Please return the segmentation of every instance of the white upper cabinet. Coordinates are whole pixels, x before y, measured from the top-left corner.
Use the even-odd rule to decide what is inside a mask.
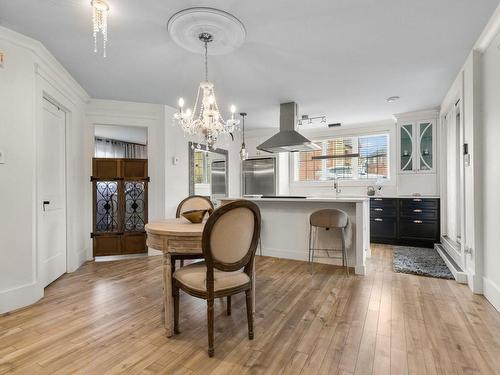
[[[436,117],[419,118],[418,113],[415,113],[412,119],[412,115],[397,115],[398,123],[398,170],[400,174],[413,173],[436,173],[436,162],[435,158],[436,152]],[[430,113],[425,113],[428,117]]]

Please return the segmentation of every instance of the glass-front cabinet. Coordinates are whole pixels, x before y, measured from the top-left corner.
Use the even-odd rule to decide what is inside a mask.
[[[399,135],[399,173],[433,173],[435,170],[435,162],[434,158],[435,150],[435,120],[425,120],[415,121],[401,121],[398,123]]]
[[[433,150],[433,129],[434,127],[432,121],[425,121],[423,122],[418,122],[418,156],[419,154],[418,167],[417,165],[419,171],[431,171],[434,169]]]
[[[400,171],[412,171],[414,167],[413,164],[414,159],[413,156],[414,132],[414,124],[410,123],[405,123],[400,128]]]

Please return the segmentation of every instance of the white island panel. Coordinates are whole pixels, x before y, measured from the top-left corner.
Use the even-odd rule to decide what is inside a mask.
[[[254,202],[259,206],[262,218],[262,225],[261,238],[263,255],[308,261],[309,225],[309,215],[315,211],[326,208],[335,208],[345,211],[349,216],[352,225],[349,238],[350,245],[347,250],[348,254],[348,265],[355,268],[355,274],[365,275],[365,258],[370,255],[369,230],[369,200],[365,198],[275,198],[243,198]],[[340,249],[340,237],[337,231],[320,229],[318,237],[318,241],[315,247],[322,248],[335,248]],[[340,260],[318,258],[316,262],[335,264],[341,264]],[[230,201],[242,198],[228,198],[224,201]]]

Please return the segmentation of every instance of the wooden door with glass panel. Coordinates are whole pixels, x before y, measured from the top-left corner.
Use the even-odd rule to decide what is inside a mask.
[[[91,235],[93,239],[93,255],[98,256],[143,253],[147,252],[145,227],[148,217],[147,213],[148,201],[148,167],[146,159],[102,158],[93,158],[93,170],[91,179],[93,191],[93,231]]]

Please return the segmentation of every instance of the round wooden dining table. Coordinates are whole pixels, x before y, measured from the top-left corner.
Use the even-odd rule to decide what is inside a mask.
[[[163,252],[163,262],[162,266],[163,278],[163,292],[165,312],[165,317],[164,321],[167,337],[173,336],[174,312],[172,290],[172,261],[171,256],[173,253],[178,254],[196,254],[203,258],[202,247],[201,243],[203,233],[204,223],[194,224],[183,218],[175,218],[149,222],[145,227],[147,235],[147,246]],[[255,265],[254,267],[254,281],[255,279]],[[252,310],[255,312],[255,303]],[[255,287],[252,292],[255,293]],[[254,296],[253,301],[255,301],[255,295]]]

